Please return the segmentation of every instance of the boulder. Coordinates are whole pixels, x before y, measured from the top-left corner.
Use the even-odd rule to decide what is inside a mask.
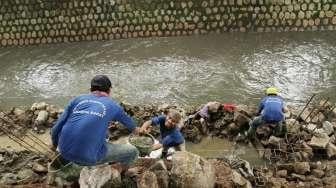
[[[288,170],[283,169],[285,170],[280,170],[276,172],[276,177],[285,178],[286,178],[288,174],[287,171]]]
[[[268,141],[269,144],[275,146],[279,146],[282,139],[278,137],[272,136],[271,136]]]
[[[295,162],[293,166],[294,170],[294,172],[301,175],[305,175],[308,172],[310,172],[310,166],[308,162]]]
[[[334,133],[334,131],[333,124],[328,121],[324,121],[322,125],[322,128],[327,135],[330,135]]]
[[[286,119],[286,122],[287,132],[292,133],[296,133],[300,131],[300,127],[301,127],[299,123],[299,122],[294,119]]]
[[[48,172],[48,171],[47,167],[44,166],[36,162],[34,162],[32,168],[33,171],[39,173],[44,173]]]
[[[336,155],[336,146],[334,144],[330,143],[328,143],[327,148],[327,154],[329,158],[335,157]]]
[[[44,102],[39,102],[41,103],[34,103],[31,108],[31,110],[35,111],[36,110],[45,110],[48,105],[48,104]]]
[[[102,186],[111,187],[119,187],[121,184],[121,176],[118,170],[111,167],[112,166],[106,165],[97,165],[99,166],[88,167],[84,167],[80,173],[79,184],[81,188],[98,187],[104,187]]]
[[[25,183],[32,183],[37,181],[39,177],[39,176],[30,169],[23,169],[19,171],[17,176],[20,181],[20,182]]]
[[[140,188],[159,188],[159,186],[156,174],[150,171],[145,171],[141,176],[137,184],[137,187]]]
[[[18,178],[17,175],[16,175],[12,173],[4,173],[0,179],[0,185],[9,185],[14,184],[16,183]]]
[[[172,157],[172,161],[171,178],[173,187],[179,187],[184,188],[189,187],[210,188],[214,187],[215,177],[215,170],[209,162],[203,158],[197,155],[188,152],[182,151],[177,151]]]
[[[329,144],[330,139],[328,135],[326,134],[321,134],[313,136],[310,142],[308,142],[308,145],[319,149],[326,149],[328,142]]]
[[[232,172],[232,180],[234,183],[236,187],[248,188],[252,188],[252,186],[250,182],[246,179],[239,173],[234,170]]]
[[[311,173],[313,175],[318,178],[322,178],[324,175],[325,174],[323,170],[315,169],[313,169]]]
[[[266,183],[266,186],[265,187],[279,188],[288,187],[288,185],[287,187],[288,183],[286,179],[284,178],[276,178],[272,177],[268,179]]]
[[[234,114],[234,123],[235,123],[237,127],[241,128],[248,127],[248,124],[251,119],[246,115],[237,111],[235,111]]]
[[[49,113],[47,111],[43,110],[39,111],[39,112],[36,119],[35,120],[35,124],[38,125],[42,125],[46,123],[47,122]]]
[[[169,175],[168,171],[162,170],[157,170],[153,172],[156,174],[158,185],[161,185],[158,187],[163,188],[169,188]]]

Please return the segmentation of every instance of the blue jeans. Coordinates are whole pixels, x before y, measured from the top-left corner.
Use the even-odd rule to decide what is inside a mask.
[[[137,148],[132,145],[128,144],[114,144],[108,143],[106,144],[107,148],[107,151],[105,156],[101,160],[97,162],[97,164],[101,164],[111,162],[119,162],[124,165],[129,165],[138,158],[139,154],[139,152]]]

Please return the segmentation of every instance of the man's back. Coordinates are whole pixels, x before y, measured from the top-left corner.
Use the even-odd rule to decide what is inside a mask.
[[[58,137],[59,142],[58,144],[60,152],[65,159],[84,165],[93,165],[105,155],[106,151],[105,140],[109,121],[114,120],[120,120],[124,112],[121,107],[108,97],[89,94],[87,95],[82,95],[77,97],[72,100],[67,108],[68,115],[61,131]]]
[[[266,121],[267,122],[277,122],[283,120],[283,101],[281,97],[277,96],[267,96],[262,99],[260,107],[261,107],[261,113],[262,119]]]

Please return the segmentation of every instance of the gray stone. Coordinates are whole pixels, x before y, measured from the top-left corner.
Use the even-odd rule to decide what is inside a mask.
[[[280,143],[281,142],[281,138],[273,136],[271,136],[268,141],[268,143],[274,146],[278,146]]]
[[[334,157],[336,156],[336,146],[334,144],[330,143],[328,143],[327,148],[327,154],[329,158]]]
[[[234,184],[238,187],[248,188],[252,188],[252,186],[250,182],[246,179],[239,173],[234,170],[232,172],[232,180]]]
[[[329,135],[323,134],[319,134],[321,135],[315,135],[308,144],[310,146],[315,147],[320,149],[324,149],[326,148],[328,143],[329,143],[330,139],[328,136]]]
[[[34,103],[31,108],[31,110],[34,110],[32,111],[37,110],[45,110],[47,106],[47,103],[43,102],[39,102],[41,103]]]
[[[282,178],[286,178],[288,173],[287,174],[287,170],[280,170],[276,172],[276,176]]]
[[[121,185],[121,176],[118,170],[115,169],[108,165],[98,165],[100,166],[88,167],[84,167],[81,172],[80,174],[79,183],[81,188],[96,187],[104,187],[102,186],[111,187],[117,187]]]
[[[287,132],[288,131],[290,133],[297,133],[300,129],[301,126],[300,126],[299,122],[294,119],[286,119]]]
[[[49,113],[47,111],[43,110],[41,110],[38,114],[36,120],[35,118],[35,123],[36,125],[40,125],[45,124],[48,119],[48,117]]]
[[[8,185],[15,184],[17,180],[17,175],[16,175],[12,173],[4,173],[6,174],[2,174],[2,176],[0,180],[0,185]]]
[[[159,186],[156,175],[154,175],[156,174],[150,171],[145,171],[140,178],[140,179],[137,184],[137,187],[140,188],[159,188]]]
[[[182,187],[191,187],[210,188],[214,187],[215,179],[215,170],[212,165],[208,161],[201,157],[197,155],[187,152],[181,151],[177,151],[172,157],[172,161],[171,178],[173,186]]]
[[[36,172],[40,173],[42,172],[45,173],[43,172],[48,172],[48,171],[47,167],[44,166],[36,162],[34,162],[32,168],[33,171]]]
[[[315,169],[313,169],[311,173],[313,175],[318,178],[319,178],[323,177],[325,173],[324,172],[323,170]]]
[[[322,125],[322,128],[327,135],[330,135],[334,133],[333,124],[328,121],[324,121]]]
[[[308,172],[310,172],[310,166],[308,162],[295,162],[293,165],[294,171],[295,173],[303,175],[307,173]]]
[[[26,182],[24,183],[30,182],[34,182],[38,179],[38,175],[35,173],[30,169],[23,169],[19,171],[17,176],[18,178],[19,180],[20,178],[20,182]]]

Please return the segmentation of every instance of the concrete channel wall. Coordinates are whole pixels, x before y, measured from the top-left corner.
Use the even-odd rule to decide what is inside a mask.
[[[174,36],[229,32],[270,32],[336,30],[336,0],[0,0],[0,46],[11,46],[80,41],[103,40],[127,38],[167,36]]]

